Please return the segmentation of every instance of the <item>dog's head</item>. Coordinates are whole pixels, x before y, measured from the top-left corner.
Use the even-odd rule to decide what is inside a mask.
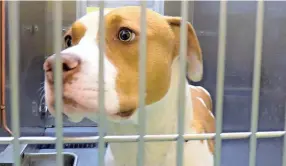
[[[141,35],[140,24],[140,7],[130,7],[117,8],[105,14],[105,34],[104,69],[104,80],[105,112],[108,117],[121,119],[130,117],[137,110],[139,97],[138,93],[139,73],[139,39]],[[98,34],[99,22],[99,12],[87,15],[73,23],[70,29],[64,37],[65,44],[66,48],[61,52],[63,73],[63,91],[64,113],[73,121],[80,121],[84,117],[98,112],[99,76],[99,42],[100,34]],[[164,97],[169,90],[171,77],[171,67],[174,59],[179,55],[180,35],[180,25],[181,21],[179,17],[171,17],[163,16],[151,10],[147,9],[146,33],[147,37],[146,62],[146,94],[145,99],[146,105],[151,105]],[[203,73],[203,68],[201,50],[196,34],[191,24],[188,22],[188,49],[187,53],[188,69],[188,77],[194,81],[199,81]],[[53,70],[53,64],[55,60],[55,55],[51,55],[46,61],[44,65],[45,75],[45,82],[46,100],[49,110],[53,115],[55,100]]]

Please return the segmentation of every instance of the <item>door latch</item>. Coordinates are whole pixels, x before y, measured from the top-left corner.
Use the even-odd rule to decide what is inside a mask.
[[[26,31],[31,33],[32,34],[33,34],[39,31],[39,29],[38,25],[34,24],[36,25],[26,26],[24,26],[23,29],[25,31],[26,33]]]

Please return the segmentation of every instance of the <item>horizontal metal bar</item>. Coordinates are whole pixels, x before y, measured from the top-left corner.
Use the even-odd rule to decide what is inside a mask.
[[[52,144],[56,143],[56,137],[20,137],[19,140],[21,144]],[[171,134],[169,135],[145,135],[144,137],[144,141],[149,142],[175,141],[178,139],[179,135],[177,134]],[[138,141],[140,136],[138,135],[132,135],[128,136],[104,136],[103,138],[105,142],[136,142]],[[63,140],[64,143],[83,143],[98,142],[99,138],[99,136],[93,136],[89,137],[64,137]],[[233,132],[231,133],[221,133],[220,135],[222,139],[249,139],[252,133],[250,132]],[[214,133],[209,133],[205,134],[184,134],[183,136],[184,140],[203,140],[214,139],[216,134]],[[255,133],[256,137],[259,138],[273,138],[282,137],[285,135],[286,131],[268,131],[266,132],[259,132]],[[0,137],[0,144],[9,144],[13,141],[13,137]]]

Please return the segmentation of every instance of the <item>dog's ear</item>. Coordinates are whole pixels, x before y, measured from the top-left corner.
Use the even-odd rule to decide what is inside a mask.
[[[187,29],[188,29],[187,33],[188,37],[187,36],[188,41],[187,60],[187,75],[189,79],[195,82],[197,82],[201,80],[203,75],[203,66],[202,53],[199,41],[198,40],[196,33],[191,23],[187,22]],[[180,30],[181,18],[179,17],[164,16],[166,20],[169,24],[174,32],[176,37],[177,44],[176,49],[177,47],[176,54],[178,54],[179,50],[180,34]]]

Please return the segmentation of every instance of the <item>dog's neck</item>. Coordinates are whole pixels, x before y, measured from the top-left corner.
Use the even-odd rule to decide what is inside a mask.
[[[144,110],[146,115],[146,134],[177,134],[177,124],[178,106],[179,84],[180,63],[179,58],[175,58],[173,62],[172,67],[171,80],[170,87],[168,91],[164,97],[159,101],[150,105],[147,105]],[[139,122],[138,123],[139,113],[138,109],[134,114],[129,120],[118,122],[111,122],[109,130],[109,134],[123,135],[128,134],[126,135],[133,134],[138,134]],[[186,86],[185,93],[185,121],[189,126],[193,115],[191,109],[192,104],[190,98],[190,92],[187,81],[185,81]]]
[[[159,101],[151,105],[145,106],[146,116],[146,127],[145,134],[177,134],[177,127],[178,103],[179,79],[180,65],[179,58],[176,58],[172,65],[172,71],[171,82],[169,90],[165,96]],[[115,160],[119,164],[130,165],[134,165],[136,160],[137,148],[137,143],[110,143],[110,147]],[[146,143],[145,148],[145,152],[148,152],[145,161],[146,162],[152,165],[156,165],[165,160],[165,156],[167,152],[171,151],[175,151],[175,144],[170,142],[166,142],[160,143],[157,142],[153,143]],[[112,122],[108,123],[107,134],[110,135],[134,135],[139,134],[138,113],[137,109],[135,115],[133,115],[129,121],[124,122],[120,123],[116,122]],[[192,120],[193,115],[192,108],[191,110],[192,105],[190,96],[190,92],[187,81],[185,81],[186,86],[185,95],[186,98],[185,103],[185,133],[192,133],[190,125]]]

